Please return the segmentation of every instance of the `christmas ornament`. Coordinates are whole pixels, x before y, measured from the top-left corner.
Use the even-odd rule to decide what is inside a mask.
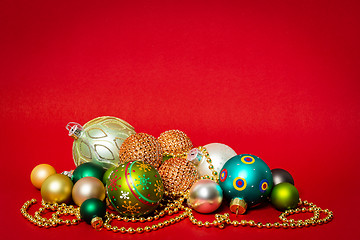
[[[211,143],[204,146],[205,150],[206,151],[202,151],[196,148],[191,150],[188,154],[187,160],[193,162],[197,169],[200,177],[205,176],[209,176],[214,175],[215,170],[217,176],[224,164],[231,158],[237,155],[235,151],[227,145],[219,143]]]
[[[284,183],[280,183],[273,187],[271,194],[271,202],[274,207],[280,211],[296,208],[298,204],[299,200],[299,195],[298,191],[295,186],[287,182],[282,182]]]
[[[116,167],[112,166],[114,167],[110,167],[109,169],[106,169],[108,170],[104,173],[102,181],[105,187],[106,183],[106,182],[112,172]]]
[[[135,161],[140,160],[150,164],[156,169],[158,169],[162,162],[162,150],[159,143],[156,138],[148,134],[144,133],[137,133],[132,135],[126,139],[120,148],[119,155],[120,163],[125,163],[131,161]]]
[[[102,201],[97,198],[92,198],[85,200],[81,206],[80,207],[80,214],[82,219],[87,223],[92,225],[95,229],[99,230],[102,228],[103,224],[103,220],[105,216],[106,212],[106,204]]]
[[[76,166],[86,162],[94,162],[106,169],[112,166],[116,166],[119,162],[118,150],[126,138],[135,133],[134,128],[129,124],[123,120],[113,117],[104,116],[96,118],[88,122],[83,126],[77,123],[71,122],[65,127],[69,131],[69,135],[75,139],[73,145],[73,158]]]
[[[273,184],[272,174],[266,163],[258,157],[250,154],[241,154],[232,158],[226,162],[221,170],[219,178],[219,183],[224,192],[225,198],[230,201],[230,210],[238,214],[243,214],[247,208],[257,205],[267,199],[267,198],[271,191]]]
[[[219,208],[222,202],[223,196],[223,192],[220,186],[216,182],[207,179],[203,179],[198,181],[190,188],[189,195],[187,202],[190,207],[200,213],[209,213],[213,212]]]
[[[157,138],[163,151],[163,154],[167,156],[179,156],[185,154],[192,148],[193,148],[193,145],[189,137],[183,132],[179,130],[169,130],[159,134],[161,135]]]
[[[147,214],[155,210],[163,196],[164,190],[162,180],[157,170],[148,163],[139,161],[125,163],[114,169],[107,180],[106,189],[109,200],[113,206],[121,215],[128,216],[132,216],[136,217]]]
[[[45,180],[45,179],[51,175],[56,174],[56,172],[55,168],[48,164],[39,164],[33,169],[30,176],[31,180],[31,182],[36,188],[40,189],[42,184]]]
[[[185,159],[176,157],[175,158],[171,158],[164,162],[160,168],[159,167],[159,172],[164,184],[165,190],[170,192],[174,192],[174,193],[188,190],[195,182],[199,177],[196,169],[194,165]]]
[[[76,205],[81,206],[84,201],[91,198],[96,198],[101,200],[102,202],[105,198],[105,188],[102,182],[98,178],[92,177],[84,177],[77,181],[74,185],[72,191],[72,198]]]
[[[71,196],[73,184],[70,178],[64,175],[60,174],[54,174],[50,176],[43,182],[43,183],[41,187],[41,195],[44,201],[48,203],[69,203],[71,200]]]
[[[73,174],[74,170],[69,170],[71,171],[64,171],[60,174],[62,174],[69,177],[71,180],[73,178]]]
[[[74,183],[75,183],[79,180],[84,177],[94,177],[100,179],[98,180],[102,180],[104,175],[105,171],[101,166],[92,162],[88,162],[80,165],[74,170],[72,179]]]
[[[274,186],[278,184],[283,182],[287,182],[293,185],[294,185],[294,181],[293,178],[290,173],[283,169],[277,168],[278,169],[273,169],[271,170],[273,178],[273,182]]]

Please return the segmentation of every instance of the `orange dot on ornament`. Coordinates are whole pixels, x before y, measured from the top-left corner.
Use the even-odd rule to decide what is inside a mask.
[[[43,182],[50,176],[56,173],[56,172],[55,168],[48,164],[39,164],[32,170],[30,178],[31,178],[31,182],[36,188],[40,189],[42,185]]]

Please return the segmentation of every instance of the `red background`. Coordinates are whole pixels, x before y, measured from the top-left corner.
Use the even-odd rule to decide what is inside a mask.
[[[252,239],[277,238],[299,239],[308,238],[334,239],[358,236],[359,200],[358,180],[359,160],[358,154],[360,130],[359,126],[360,6],[356,1],[122,1],[18,1],[4,0],[0,2],[0,61],[1,65],[0,78],[2,179],[0,228],[1,236],[32,239],[60,239],[69,238],[96,239],[102,238],[145,239],[219,239],[252,237]],[[29,176],[32,168],[41,163],[51,164],[60,172],[74,168],[72,157],[72,139],[66,135],[65,125],[71,121],[83,124],[96,117],[105,115],[120,117],[133,125],[137,132],[145,132],[157,136],[165,130],[178,129],[186,132],[196,146],[219,142],[229,145],[238,153],[252,153],[266,161],[270,168],[283,168],[292,173],[301,197],[334,211],[334,220],[329,224],[305,229],[285,230],[226,227],[225,230],[197,228],[187,220],[162,230],[141,235],[123,235],[105,231],[97,232],[84,223],[70,227],[63,226],[52,229],[39,229],[25,220],[19,210],[23,203],[32,198],[41,199],[40,193],[31,185]],[[254,219],[258,221],[277,221],[278,212],[270,206],[249,211],[238,219]],[[212,216],[201,216],[210,220]]]

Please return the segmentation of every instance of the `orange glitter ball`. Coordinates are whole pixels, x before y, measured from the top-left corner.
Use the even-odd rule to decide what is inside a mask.
[[[199,177],[198,173],[195,166],[190,162],[186,159],[175,157],[176,158],[171,158],[164,162],[159,169],[159,173],[163,181],[163,184],[166,191],[172,192],[176,193],[181,191],[185,191],[191,188],[191,187],[196,181]]]
[[[121,146],[119,152],[119,156],[120,164],[126,162],[139,160],[148,163],[158,170],[162,162],[162,155],[163,153],[159,143],[156,138],[148,134],[144,133],[137,133],[132,135],[125,139],[125,140]]]
[[[159,134],[161,135],[157,138],[165,155],[177,156],[186,154],[189,150],[193,148],[193,145],[189,137],[183,132],[179,130],[169,130]]]

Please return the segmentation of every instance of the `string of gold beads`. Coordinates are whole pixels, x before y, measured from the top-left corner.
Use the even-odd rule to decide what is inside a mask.
[[[198,150],[202,152],[203,156],[205,157],[208,164],[208,168],[211,170],[212,174],[212,176],[204,176],[206,177],[210,177],[208,178],[204,178],[206,179],[210,179],[216,181],[214,182],[218,182],[218,172],[214,170],[214,166],[212,165],[212,161],[210,157],[210,155],[205,147],[201,146],[200,147],[199,145]]]
[[[20,211],[25,218],[36,226],[41,227],[49,228],[50,227],[55,227],[59,225],[65,225],[69,226],[78,224],[81,220],[79,209],[79,207],[75,207],[72,205],[66,205],[65,203],[61,204],[54,203],[54,204],[45,203],[43,200],[41,203],[42,207],[41,207],[32,215],[28,213],[29,207],[34,204],[37,203],[37,199],[32,199],[26,202],[25,202]],[[43,217],[42,214],[45,210],[53,211],[52,218],[47,218]],[[70,219],[64,220],[59,217],[63,215],[71,215],[76,217],[70,221]]]
[[[299,201],[299,206],[295,209],[287,210],[278,216],[281,222],[269,223],[256,222],[253,220],[230,220],[230,213],[220,214],[215,214],[213,222],[206,221],[202,222],[195,218],[192,209],[183,205],[187,193],[169,194],[169,193],[164,194],[170,198],[164,200],[165,203],[161,203],[158,210],[154,210],[154,215],[146,218],[125,217],[107,212],[105,217],[104,228],[110,231],[125,233],[139,233],[155,231],[162,228],[172,225],[188,217],[191,223],[199,227],[217,227],[221,229],[228,225],[236,227],[241,226],[246,226],[271,229],[272,228],[299,228],[320,225],[330,222],[333,218],[333,212],[327,209],[322,209],[313,203],[306,201]],[[35,198],[24,203],[21,209],[22,215],[35,225],[39,227],[55,227],[59,225],[65,225],[69,226],[78,224],[81,220],[79,211],[79,207],[74,207],[73,205],[59,204],[50,204],[42,201],[42,206],[35,212],[33,216],[28,213],[28,208],[37,202]],[[115,220],[134,223],[139,222],[141,223],[154,221],[168,215],[177,214],[182,211],[179,215],[155,224],[135,228],[131,227],[128,228],[115,226],[111,226],[111,221]],[[313,213],[315,215],[305,220],[288,219],[287,216],[307,212]],[[45,218],[40,215],[46,210],[54,211],[51,218]],[[58,217],[62,215],[72,215],[76,217],[71,220],[64,220]],[[320,218],[320,213],[323,213],[327,216]]]
[[[164,204],[161,202],[158,209],[154,211],[154,215],[146,218],[142,217],[138,218],[132,217],[124,217],[111,213],[106,213],[104,224],[104,228],[110,231],[124,233],[140,233],[154,231],[174,224],[188,217],[185,209],[186,208],[183,204],[186,195],[182,192],[176,193],[171,193],[165,192],[165,196],[169,197],[168,199],[164,198],[163,200],[168,202]],[[143,223],[146,222],[151,222],[159,219],[165,216],[170,215],[176,214],[180,211],[184,212],[174,217],[152,225],[148,225],[144,227],[133,228],[133,227],[126,228],[124,227],[112,226],[111,223],[114,220],[136,223],[137,222]]]
[[[192,209],[188,208],[186,210],[189,220],[195,225],[199,227],[217,227],[221,229],[227,225],[231,225],[235,227],[240,226],[247,226],[254,227],[271,229],[272,228],[299,228],[320,225],[330,222],[333,218],[333,212],[327,209],[324,210],[317,206],[313,203],[306,201],[301,201],[300,199],[298,207],[299,208],[287,210],[281,214],[280,214],[279,218],[282,222],[268,223],[256,222],[253,220],[230,220],[230,213],[220,214],[215,214],[215,219],[212,223],[208,221],[204,222],[198,220],[193,216]],[[311,212],[315,215],[310,218],[305,220],[301,220],[287,219],[287,216],[295,214],[304,213],[306,212]],[[321,213],[328,215],[321,219],[320,216]]]

